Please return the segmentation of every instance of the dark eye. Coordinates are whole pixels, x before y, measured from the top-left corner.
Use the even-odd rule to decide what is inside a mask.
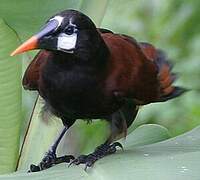
[[[74,27],[72,26],[70,26],[65,29],[65,33],[68,35],[72,35],[74,32]]]

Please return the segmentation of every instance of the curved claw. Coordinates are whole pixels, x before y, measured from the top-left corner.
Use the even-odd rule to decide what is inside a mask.
[[[75,159],[70,163],[69,163],[68,167],[70,167],[70,166],[75,164],[77,165],[79,164],[76,164],[76,163],[77,159]]]
[[[47,153],[46,155],[39,164],[40,165],[37,165],[31,164],[30,169],[28,172],[37,172],[42,170],[47,169],[57,164],[63,163],[66,162],[64,163],[69,163],[70,161],[75,159],[74,156],[70,155],[60,156],[62,157],[56,157],[56,155],[52,155],[51,153]]]
[[[70,167],[70,166],[75,164],[78,165],[77,163],[77,159],[75,159],[70,163],[69,163],[68,167]]]
[[[85,166],[84,170],[86,171],[88,167],[90,167],[99,159],[103,158],[103,157],[108,155],[111,154],[115,153],[117,149],[117,147],[121,148],[123,151],[123,147],[121,143],[117,142],[116,142],[112,144],[103,144],[97,147],[94,152],[88,155],[82,155],[72,161],[68,166],[69,168],[73,163],[74,165],[85,164]]]
[[[84,170],[87,171],[87,168],[91,167],[95,162],[96,160],[95,159],[92,161],[93,160],[86,162]]]
[[[28,170],[28,173],[35,172],[37,172],[41,170],[40,167],[33,164],[30,165],[30,170]]]
[[[80,165],[78,164],[84,163],[87,156],[88,155],[83,155],[79,156],[79,157],[75,159],[74,157],[73,161],[68,165],[69,168],[72,164],[76,165]]]
[[[75,159],[75,157],[71,155],[64,155],[66,156],[62,156],[57,158],[56,157],[55,164],[63,163],[64,162],[69,163],[70,161]]]
[[[113,146],[118,147],[122,149],[123,151],[124,149],[121,143],[117,142],[116,142],[111,145],[111,146],[115,145]]]

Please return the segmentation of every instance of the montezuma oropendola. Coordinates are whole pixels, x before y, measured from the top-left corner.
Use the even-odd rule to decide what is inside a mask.
[[[127,128],[131,125],[135,118],[138,111],[138,106],[156,102],[166,101],[174,98],[182,94],[186,89],[174,86],[175,74],[171,73],[171,66],[163,52],[152,45],[148,43],[138,42],[133,38],[122,34],[116,34],[109,30],[96,28],[91,19],[82,13],[75,10],[65,10],[50,18],[39,32],[15,50],[11,55],[15,55],[30,50],[37,49],[41,49],[28,67],[23,78],[23,85],[25,89],[34,90],[38,91],[41,96],[45,101],[45,105],[50,112],[61,119],[64,125],[64,128],[60,135],[38,166],[32,165],[30,171],[37,171],[45,169],[61,162],[70,162],[73,156],[56,157],[56,149],[61,139],[67,130],[78,119],[101,119],[106,119],[110,124],[110,135],[105,143],[96,148],[94,152],[88,155],[82,155],[72,161],[73,164],[85,163],[86,167],[90,167],[97,160],[107,155],[115,152],[117,146],[122,147],[120,143],[114,142],[117,138],[126,135]]]

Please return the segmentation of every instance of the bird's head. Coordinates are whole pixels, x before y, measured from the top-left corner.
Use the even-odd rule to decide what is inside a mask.
[[[94,23],[92,22],[90,18],[82,13],[75,10],[65,10],[51,17],[41,29],[38,33],[33,36],[21,45],[14,51],[11,54],[11,56],[35,49],[43,49],[53,51],[59,51],[70,54],[76,54],[82,55],[87,54],[89,50],[91,54],[96,49],[98,49],[99,44],[102,40],[96,28]]]

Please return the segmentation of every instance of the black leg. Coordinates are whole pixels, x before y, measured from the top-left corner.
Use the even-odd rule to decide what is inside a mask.
[[[131,105],[129,108],[127,107],[126,106],[124,111],[123,109],[118,110],[120,111],[115,112],[109,116],[108,116],[104,119],[107,119],[110,124],[111,132],[110,136],[109,137],[105,143],[97,147],[93,153],[86,155],[82,155],[72,161],[69,165],[73,164],[77,165],[81,164],[85,164],[85,169],[86,171],[87,167],[91,167],[97,160],[102,158],[107,155],[115,153],[117,151],[117,147],[123,149],[122,145],[118,142],[111,143],[120,137],[126,136],[127,126],[127,124],[126,119],[131,117],[132,114],[128,111],[133,107]],[[125,114],[125,112],[124,114],[125,110],[129,113]]]
[[[57,139],[56,139],[54,143],[49,150],[45,155],[41,162],[37,165],[33,165],[33,163],[30,167],[30,170],[27,172],[35,172],[39,171],[52,167],[53,165],[65,162],[67,163],[71,162],[69,161],[75,158],[71,155],[59,157],[56,156],[56,151],[59,144],[61,140],[66,132],[68,128],[66,127],[64,127]]]
[[[68,129],[67,127],[64,127],[57,139],[55,141],[53,145],[51,146],[50,151],[55,154],[57,149],[58,145],[65,134]]]
[[[107,155],[115,153],[117,149],[117,147],[119,147],[123,149],[122,145],[118,142],[116,142],[112,144],[105,142],[105,143],[97,147],[93,153],[86,155],[82,155],[72,161],[69,165],[69,166],[73,164],[77,165],[81,164],[85,164],[85,170],[89,167],[91,167],[97,160],[102,158]]]

